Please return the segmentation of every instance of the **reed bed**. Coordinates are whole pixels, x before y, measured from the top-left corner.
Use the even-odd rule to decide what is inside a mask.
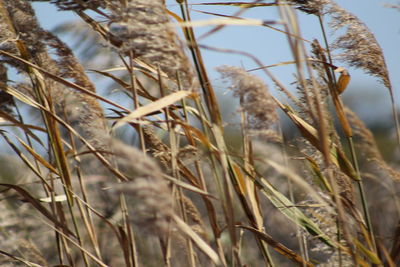
[[[392,124],[398,137],[391,141],[399,150],[400,136],[394,92],[382,50],[373,34],[363,22],[331,0],[219,2],[197,4],[196,8],[213,5],[231,11],[216,13],[206,12],[207,20],[192,21],[190,1],[136,0],[60,0],[42,1],[56,6],[60,12],[71,12],[81,19],[77,24],[60,26],[56,34],[41,28],[29,0],[0,0],[0,133],[5,153],[0,156],[1,168],[0,263],[6,266],[400,266],[400,215],[399,189],[400,175],[394,160],[383,157],[372,132],[353,110],[343,104],[342,94],[349,85],[351,69],[360,69],[377,79],[387,88],[392,105]],[[276,64],[294,66],[294,83],[287,85],[275,76],[276,72],[262,62],[257,54],[202,44],[202,38],[221,34],[223,29],[239,25],[277,31],[288,44],[290,61]],[[218,68],[224,91],[228,90],[238,102],[235,136],[230,136],[218,91],[203,58],[205,50],[240,56],[254,63],[258,71],[222,64]],[[296,19],[299,12],[308,13],[320,26],[320,40],[306,40],[301,33],[302,24]],[[83,60],[56,35],[75,31],[90,55]],[[276,9],[279,13],[279,20],[245,18],[246,11],[253,8]],[[205,25],[211,27],[200,39],[194,29]],[[101,91],[101,82],[110,84],[112,94]],[[92,73],[102,78],[94,83]],[[123,95],[117,102],[113,94]],[[88,62],[98,67],[87,69]]]

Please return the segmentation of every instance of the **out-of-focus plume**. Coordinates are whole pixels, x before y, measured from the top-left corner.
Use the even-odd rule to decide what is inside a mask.
[[[272,127],[278,120],[278,115],[276,110],[277,106],[269,92],[268,88],[262,80],[256,76],[250,74],[243,69],[237,67],[227,66],[223,66],[216,68],[221,74],[223,78],[228,78],[231,84],[230,88],[234,91],[234,96],[240,98],[240,104],[244,111],[248,114],[249,118],[248,126],[252,133],[256,135],[261,135],[270,139],[275,140],[277,139],[277,134],[273,131]]]
[[[111,12],[111,21],[110,25],[112,34],[119,39],[121,44],[119,50],[126,55],[132,55],[141,59],[154,66],[159,66],[162,72],[168,75],[171,80],[176,80],[178,73],[182,81],[183,89],[188,90],[196,89],[195,75],[192,66],[184,52],[176,33],[172,26],[163,0],[135,0],[127,2],[125,6],[122,1],[114,0],[109,2],[108,8]]]

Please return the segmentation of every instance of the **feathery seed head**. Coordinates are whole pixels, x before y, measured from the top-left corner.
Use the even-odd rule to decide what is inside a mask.
[[[344,52],[339,56],[341,60],[348,63],[350,66],[363,69],[367,73],[378,78],[389,90],[392,90],[392,86],[389,77],[389,75],[382,50],[373,34],[368,28],[360,19],[331,0],[291,0],[298,8],[300,10],[308,14],[323,15],[330,15],[330,20],[329,25],[333,30],[346,29],[346,32],[335,40],[331,46],[335,49],[341,50]]]
[[[114,36],[118,38],[122,44],[119,48],[123,54],[129,55],[132,51],[134,57],[139,57],[148,63],[154,66],[159,66],[162,71],[167,74],[171,80],[176,80],[177,72],[180,75],[184,89],[195,89],[196,84],[194,80],[194,71],[180,44],[175,31],[171,25],[163,0],[135,0],[129,2],[127,6],[123,6],[120,1],[110,1],[109,9],[111,10],[111,30]]]
[[[325,6],[329,3],[329,0],[289,0],[289,2],[293,3],[296,7],[298,9],[308,14],[314,14],[319,15],[317,14],[322,14]]]
[[[269,92],[268,88],[265,84],[259,77],[250,74],[243,69],[231,66],[221,66],[216,69],[221,73],[223,78],[229,78],[231,84],[230,88],[234,91],[234,96],[240,98],[240,104],[243,109],[249,116],[249,121],[248,126],[252,132],[258,135],[260,134],[272,137],[271,127],[278,121],[278,115],[276,110],[277,106]]]
[[[330,26],[335,30],[347,27],[346,32],[335,40],[333,44],[333,48],[342,50],[345,52],[340,55],[340,59],[346,62],[351,66],[362,69],[371,75],[377,77],[389,90],[392,87],[390,82],[389,75],[382,50],[373,34],[364,23],[351,13],[332,2],[329,9],[327,11],[331,16]]]
[[[88,8],[89,8],[93,9],[101,7],[101,8],[105,8],[107,1],[101,0],[82,0],[78,2],[79,1],[69,0],[51,0],[51,3],[55,4],[60,10],[84,10]]]
[[[154,234],[162,234],[166,232],[170,224],[170,220],[174,212],[173,205],[173,199],[167,183],[162,177],[162,171],[154,161],[135,148],[119,143],[113,141],[112,146],[118,167],[126,173],[136,176],[132,182],[116,184],[111,185],[115,190],[126,194],[133,198],[132,213],[132,222]]]

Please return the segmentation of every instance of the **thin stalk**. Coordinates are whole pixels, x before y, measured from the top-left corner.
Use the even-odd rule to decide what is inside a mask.
[[[77,200],[78,207],[82,218],[83,219],[89,233],[89,236],[94,238],[90,238],[95,252],[97,257],[102,260],[97,237],[93,224],[93,219],[88,209],[86,207],[85,211]],[[75,167],[83,199],[87,202],[88,201],[87,196],[87,192],[86,192],[80,167],[80,157],[76,155],[75,159],[76,165]],[[71,132],[68,132],[69,141],[73,150],[73,151],[77,151],[76,143],[73,136]],[[86,266],[90,266],[87,255],[81,251]],[[68,115],[64,114],[66,124],[72,124],[68,120]],[[90,217],[89,218],[89,222],[86,218],[86,214]],[[80,239],[78,239],[80,245],[82,246]],[[76,228],[75,222],[74,225]]]
[[[210,153],[210,157],[212,166],[213,174],[214,179],[215,179],[218,192],[222,199],[224,199],[224,196],[222,192],[224,192],[223,187],[221,184],[221,178],[218,172],[217,161],[215,157],[214,153]],[[200,118],[202,126],[204,133],[208,140],[211,140],[209,131],[209,127],[208,127],[204,117],[205,113],[205,110],[199,98],[196,98],[195,101],[196,107],[200,112]],[[215,231],[218,229],[213,229],[215,235],[216,241],[218,245],[218,249],[219,255],[224,266],[227,266],[223,248],[220,242],[220,235],[221,233]],[[214,225],[219,228],[217,224]],[[223,207],[225,207],[224,204]]]
[[[368,206],[365,192],[362,180],[360,173],[358,162],[355,151],[355,147],[353,142],[352,135],[346,134],[346,135],[350,149],[351,156],[353,165],[355,169],[357,177],[359,178],[357,181],[358,188],[360,195],[364,216],[366,221],[368,230],[373,244],[373,249],[376,253],[377,249],[375,239],[372,226],[370,215],[368,210]],[[329,62],[331,64],[333,64],[328,41],[326,33],[321,15],[318,15],[320,26],[322,31]],[[332,78],[335,85],[337,84],[336,77],[332,68],[330,68]],[[399,143],[400,145],[400,138]]]
[[[79,229],[77,221],[77,219],[73,210],[73,205],[68,201],[67,200],[67,205],[69,210],[74,227],[76,236],[77,236],[77,240],[79,245],[82,246],[82,240]],[[51,198],[56,208],[54,209],[58,212],[55,212],[60,219],[60,221],[65,221],[64,211],[63,211],[61,206],[57,208],[57,202],[55,202],[55,191],[52,191]],[[62,238],[64,244],[64,248],[67,254],[67,258],[68,258],[71,264],[73,264],[72,256],[71,256],[69,252],[69,248],[67,242],[64,237],[60,237]],[[87,258],[85,254],[82,250],[81,252],[85,263],[85,266],[90,266],[90,265]],[[71,190],[64,183],[63,186],[64,192],[68,191],[66,190]]]
[[[307,261],[309,261],[309,258],[306,247],[307,246],[306,241],[306,240],[302,234],[301,231],[300,227],[296,224],[295,223],[298,242],[300,249],[301,256]],[[285,139],[283,134],[282,125],[280,121],[278,123],[279,133],[282,139],[281,149],[282,151],[282,155],[284,163],[284,166],[286,166],[286,168],[289,168],[287,151],[285,145]],[[287,181],[289,194],[289,199],[290,199],[292,203],[296,203],[294,194],[292,180],[287,177]],[[303,263],[303,266],[306,266],[306,263]]]
[[[18,106],[16,104],[14,99],[12,99],[12,103],[16,111],[18,119],[21,124],[24,124],[24,120],[20,110]],[[42,180],[42,183],[43,189],[47,197],[51,196],[50,195],[49,189],[51,192],[51,189],[47,183]],[[35,157],[34,159],[36,167],[36,170],[39,175],[40,178],[42,174],[39,162],[38,161]],[[23,131],[28,143],[29,147],[33,148],[33,146],[31,138],[27,132]]]
[[[139,104],[137,87],[135,73],[134,75],[133,68],[133,56],[132,51],[130,51],[129,60],[129,67],[130,81],[131,85],[130,88],[132,89],[132,93],[134,105],[134,109],[135,109],[139,108],[140,104]],[[139,143],[142,150],[144,154],[146,150],[146,146],[144,138],[143,130],[141,124],[138,124],[137,127],[139,138]]]
[[[71,217],[75,230],[77,238],[77,239],[79,246],[83,247],[82,238],[79,229],[77,219],[73,210],[73,207],[70,205],[68,205],[69,210]],[[87,256],[81,249],[80,251],[83,257],[85,264],[85,266],[90,266]],[[68,190],[67,188],[66,190]]]
[[[27,71],[32,83],[33,88],[37,99],[39,103],[49,110],[49,113],[45,112],[42,108],[41,111],[42,117],[45,125],[49,140],[49,146],[53,152],[57,167],[59,171],[61,178],[64,191],[67,197],[67,205],[70,211],[72,220],[76,233],[79,245],[81,245],[81,239],[76,218],[73,211],[73,207],[74,201],[69,191],[72,189],[71,178],[71,174],[69,164],[65,156],[65,152],[62,143],[61,134],[56,121],[50,114],[55,114],[52,96],[46,93],[43,78],[37,75],[29,65]],[[62,239],[67,257],[70,263],[73,264],[72,256],[70,254],[67,240],[62,236]],[[56,215],[61,216],[62,208],[58,208]],[[52,203],[54,200],[54,192],[52,192]],[[29,57],[26,54],[25,57]],[[57,203],[55,205],[57,208]]]
[[[82,217],[85,218],[85,214],[87,214],[88,218],[88,220],[84,220],[88,231],[88,232],[92,233],[89,235],[94,237],[89,239],[91,240],[91,241],[97,256],[100,259],[102,259],[99,245],[98,240],[93,221],[93,217],[90,211],[87,206],[83,207],[82,208],[82,204],[78,201],[77,202],[78,206],[81,211]],[[79,182],[83,200],[87,203],[88,203],[88,199],[86,189],[83,180],[82,174],[79,168],[76,169]]]
[[[241,112],[242,126],[243,145],[244,163],[244,169],[249,173],[253,172],[252,166],[254,166],[254,162],[252,156],[252,142],[246,130],[248,122],[246,115],[243,111]],[[257,198],[256,193],[257,195],[257,190],[254,184],[249,177],[245,177],[247,183],[248,180],[248,187],[252,186],[252,192],[249,192],[249,198],[252,194],[252,200],[250,200],[251,205],[254,215],[254,219],[252,223],[258,230],[263,231],[263,220],[257,220],[256,213],[259,213],[261,218],[262,215],[258,205],[256,205],[260,203],[255,203]],[[268,265],[272,267],[275,266],[270,253],[268,247],[265,242],[261,240],[258,236],[255,236],[258,245],[260,249],[264,259]],[[240,101],[242,102],[242,98]]]
[[[353,165],[356,170],[356,174],[361,180],[356,182],[358,183],[364,211],[364,215],[368,223],[369,214],[366,207],[365,196],[363,189],[357,160],[356,161],[354,146],[352,140],[352,131],[343,110],[343,106],[340,98],[338,94],[336,89],[337,83],[336,76],[333,68],[325,68],[330,73],[327,73],[329,79],[331,79],[334,88],[330,88],[331,96],[334,103],[337,114],[339,117],[340,123],[348,141],[350,145],[351,151],[352,161]],[[328,41],[325,28],[323,22],[322,16],[318,14],[319,23],[321,28],[325,45],[325,48],[327,52],[329,64],[332,66],[333,64]],[[339,214],[337,225],[337,236],[341,239],[342,233],[340,230],[340,223],[342,223],[343,231],[343,236],[345,240],[351,244],[349,239],[350,237],[346,226],[342,216],[339,216],[343,211],[339,210]],[[342,265],[342,255],[340,246],[338,246],[339,260],[339,264]],[[353,259],[354,263],[356,263],[355,255],[353,250],[349,246],[351,255]],[[339,199],[335,201],[342,206],[342,202],[339,196],[334,197]],[[335,182],[335,188],[336,186],[336,182],[332,180],[330,183]],[[338,240],[340,243],[340,239]]]
[[[176,156],[179,151],[179,138],[176,137],[174,130],[170,134],[171,153],[172,161],[172,169],[175,177],[179,180],[181,180],[180,172],[179,172],[177,160]],[[185,197],[182,188],[178,187],[177,190],[180,207],[180,209],[184,222],[188,223],[186,208],[185,210],[185,205],[183,199]],[[196,267],[195,255],[195,251],[193,249],[193,245],[191,240],[188,238],[186,242],[188,247],[188,260],[191,267]],[[188,115],[186,108],[186,103],[183,98],[181,102],[183,107],[184,113],[184,117],[187,121]],[[181,81],[180,76],[178,71],[176,77],[177,75],[178,90],[182,91]],[[172,126],[167,119],[168,129]],[[168,108],[168,114],[170,111]]]
[[[341,223],[342,229],[344,240],[346,240],[348,248],[348,250],[352,258],[353,262],[355,266],[358,266],[357,261],[357,257],[355,253],[352,248],[352,244],[353,244],[351,236],[347,225],[345,219],[345,213],[342,200],[339,193],[339,189],[336,181],[333,176],[332,170],[328,170],[328,178],[329,182],[331,185],[333,194],[332,195],[334,201],[336,205],[338,215],[337,219],[340,227]]]
[[[169,133],[170,141],[171,149],[170,147],[171,159],[171,166],[170,166],[174,174],[175,174],[177,164],[173,149],[174,149],[173,143],[175,143],[175,140],[172,140],[174,137],[173,131],[170,122],[170,116],[169,109],[170,108],[166,107],[163,109],[165,116],[165,120],[167,127],[167,132]],[[165,239],[160,237],[160,241],[163,248],[163,252],[165,261],[165,266],[171,266],[171,229],[169,229],[168,233]],[[167,94],[166,89],[164,86],[162,78],[160,66],[157,64],[158,83],[161,97],[165,97]]]
[[[337,236],[337,240],[338,244],[341,244],[342,234],[341,236],[340,226],[340,222],[338,218],[336,220]],[[341,246],[338,246],[337,251],[338,249],[338,255],[339,263],[338,261],[339,267],[341,267],[343,266],[342,253]]]
[[[280,4],[280,1],[278,1],[279,11],[281,17],[284,22],[285,32],[287,32],[287,39],[293,56],[295,60],[297,74],[299,77],[298,79],[300,82],[308,107],[309,108],[304,111],[308,112],[313,122],[317,124],[317,116],[313,100],[308,89],[309,86],[306,84],[306,80],[304,77],[303,67],[301,63],[303,61],[301,58],[301,52],[299,48],[299,40],[291,37],[292,31],[297,36],[299,30],[297,26],[297,22],[292,13],[286,4]],[[318,105],[318,102],[315,103]]]
[[[218,253],[222,262],[222,266],[227,266],[225,257],[223,253],[223,249],[220,238],[220,228],[217,222],[217,217],[213,203],[211,202],[209,198],[205,197],[203,200],[207,209],[207,213],[212,230],[216,245]],[[200,160],[196,159],[194,163],[196,171],[199,177],[199,188],[207,192],[207,188]],[[204,110],[201,106],[201,102],[196,102],[197,107],[200,111],[200,119],[204,133],[208,134],[207,129],[207,124],[204,119],[202,115]],[[185,121],[190,126],[190,122],[189,115],[187,109],[186,99],[182,99],[182,103]],[[191,136],[188,136],[188,140],[190,144],[198,148],[197,144]],[[178,74],[178,85],[180,89],[180,79]]]
[[[332,65],[333,62],[330,50],[330,45],[329,47],[328,39],[326,33],[325,27],[323,23],[323,19],[321,15],[319,14],[318,13],[318,18],[325,45],[325,47],[328,57],[329,63]],[[334,74],[334,70],[332,69],[330,69],[331,73],[331,76],[333,77],[335,84],[336,82],[336,77]]]
[[[131,255],[132,265],[132,267],[137,267],[139,266],[138,259],[136,244],[135,236],[131,224],[128,224],[127,229],[129,238],[130,238],[129,247]]]
[[[330,164],[330,150],[328,137],[328,133],[326,125],[326,119],[323,113],[323,109],[321,95],[317,88],[317,84],[312,71],[309,60],[304,60],[308,58],[304,44],[304,43],[301,39],[293,38],[288,35],[288,39],[289,43],[293,43],[291,46],[294,57],[296,62],[298,75],[307,99],[309,98],[309,94],[316,99],[311,99],[309,110],[310,114],[314,116],[312,119],[318,127],[318,134],[326,164],[328,167]],[[285,24],[286,32],[290,33],[294,32],[295,36],[301,36],[301,34],[298,21],[292,9],[285,5],[280,6],[280,11],[284,21],[289,21]],[[306,83],[302,69],[302,61],[305,61],[307,70],[310,78],[311,86]],[[307,91],[311,90],[311,94]]]
[[[126,233],[131,233],[131,230],[129,222],[129,218],[128,209],[127,207],[125,195],[121,193],[119,197],[120,206],[123,219],[123,227]],[[125,258],[127,267],[132,267],[136,266],[133,264],[136,264],[134,255],[136,255],[132,245],[135,242],[132,240],[128,240],[127,239],[129,248],[125,248],[125,250],[129,252],[129,256]],[[129,235],[130,239],[133,236]],[[122,181],[118,181],[119,183]]]
[[[357,183],[359,189],[361,201],[363,209],[365,219],[367,224],[367,228],[371,238],[374,252],[378,252],[377,251],[376,243],[371,220],[369,212],[368,207],[365,190],[364,189],[363,182],[361,177],[357,159],[353,142],[352,137],[349,137],[348,140],[352,159],[357,175],[359,179]]]
[[[199,80],[203,91],[207,106],[212,122],[220,126],[222,125],[222,119],[221,114],[215,93],[208,76],[202,57],[199,47],[197,43],[195,35],[191,27],[185,27],[184,30],[185,36],[188,42],[196,70],[197,70]],[[182,17],[185,22],[190,22],[190,16],[187,1],[186,0],[182,1],[178,1],[180,6]]]
[[[390,96],[391,100],[392,111],[395,123],[397,138],[398,144],[400,147],[400,127],[399,122],[398,115],[396,107],[396,102],[394,96],[393,90],[391,89],[389,89]]]
[[[73,208],[73,198],[71,198],[71,201],[67,201],[67,205],[69,210],[77,238],[77,241],[80,246],[83,246],[82,240],[78,225],[77,218],[75,215]],[[90,266],[89,261],[86,254],[81,250],[81,254],[82,254],[85,265],[86,266]],[[61,217],[60,216],[61,212],[65,212],[63,211],[61,206],[55,210],[59,211],[57,213],[57,214],[60,218],[60,219],[65,219],[63,214]],[[53,189],[51,197],[52,201],[57,208],[57,202],[55,202],[55,192]],[[66,192],[69,190],[73,191],[72,190],[72,186],[71,188],[65,184],[63,183],[64,192]],[[73,138],[70,133],[69,135],[70,139],[74,139]],[[48,134],[50,138],[51,133],[49,131]],[[51,124],[56,127],[58,127],[54,124]],[[58,129],[54,129],[55,132]],[[66,193],[67,196],[70,195]],[[72,256],[70,260],[72,261]],[[43,115],[45,114],[43,111]],[[57,153],[54,151],[53,149],[54,153]]]

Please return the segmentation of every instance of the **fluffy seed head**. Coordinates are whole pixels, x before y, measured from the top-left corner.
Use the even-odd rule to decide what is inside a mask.
[[[119,168],[129,175],[134,176],[132,182],[116,184],[111,185],[116,191],[124,193],[132,198],[134,204],[130,206],[132,222],[151,233],[156,234],[162,234],[166,233],[170,225],[170,220],[174,212],[173,207],[173,199],[167,183],[162,177],[162,171],[154,161],[140,151],[134,148],[120,143],[114,142],[112,146],[116,161]]]
[[[339,57],[342,61],[347,62],[350,66],[363,69],[367,73],[378,78],[389,90],[392,90],[392,86],[389,77],[389,75],[382,50],[375,37],[365,24],[360,19],[331,0],[303,0],[299,1],[291,0],[300,10],[309,14],[322,15],[326,15],[330,16],[330,20],[329,24],[334,31],[345,29],[345,33],[337,38],[333,43],[332,48],[343,51],[343,52]]]
[[[228,78],[231,84],[230,88],[234,91],[234,96],[240,98],[240,104],[243,110],[248,114],[249,118],[248,126],[252,132],[258,135],[268,136],[276,138],[276,134],[271,131],[273,126],[278,120],[278,116],[276,110],[277,106],[269,92],[268,88],[262,80],[258,77],[250,74],[243,69],[237,67],[227,66],[223,66],[216,68],[221,74],[223,78]]]
[[[127,55],[131,53],[135,56],[154,66],[159,66],[162,71],[167,74],[170,79],[175,80],[178,72],[180,75],[184,89],[194,89],[195,83],[193,80],[194,74],[191,65],[182,48],[179,42],[175,31],[171,25],[163,0],[134,0],[129,2],[127,6],[123,6],[120,1],[110,1],[109,9],[112,13],[111,18],[112,22],[111,27],[112,34],[119,39],[122,44],[118,49],[123,53]]]

